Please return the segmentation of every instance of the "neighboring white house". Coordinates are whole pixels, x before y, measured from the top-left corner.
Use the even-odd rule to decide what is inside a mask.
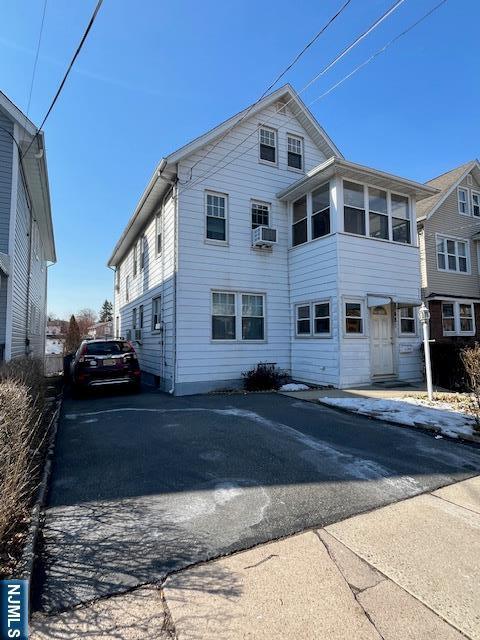
[[[152,375],[162,388],[180,395],[239,385],[242,372],[261,362],[275,363],[300,381],[342,387],[384,379],[419,380],[422,373],[415,307],[420,304],[420,273],[415,221],[415,201],[435,194],[437,189],[346,161],[289,84],[161,160],[108,263],[115,268],[115,334],[136,340],[142,370]]]
[[[47,265],[56,261],[51,214],[48,176],[43,135],[5,95],[0,92],[0,360],[27,355],[43,357],[45,352],[46,307],[47,295]]]

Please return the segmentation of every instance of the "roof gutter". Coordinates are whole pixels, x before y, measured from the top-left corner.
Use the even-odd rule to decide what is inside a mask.
[[[152,177],[137,206],[133,215],[130,219],[120,238],[115,246],[111,256],[107,264],[108,267],[116,267],[115,259],[116,255],[120,249],[124,241],[136,220],[138,215],[158,181],[158,180],[162,178],[162,174],[167,165],[167,160],[164,156],[160,161]]]

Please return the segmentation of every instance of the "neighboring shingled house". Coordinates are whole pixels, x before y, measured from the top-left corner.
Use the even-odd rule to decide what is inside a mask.
[[[440,341],[474,340],[480,338],[480,257],[479,252],[480,230],[480,165],[478,160],[473,160],[427,182],[429,186],[441,189],[438,193],[417,203],[417,217],[421,263],[422,295],[431,312],[430,331],[431,338]]]
[[[36,126],[0,91],[0,361],[27,355],[43,357],[45,350],[46,309],[47,299],[47,265],[56,261],[50,204],[49,187],[43,132],[38,132]]]

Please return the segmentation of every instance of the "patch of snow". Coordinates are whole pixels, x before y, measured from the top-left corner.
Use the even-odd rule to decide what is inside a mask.
[[[280,391],[287,391],[291,392],[298,391],[303,391],[308,390],[311,388],[304,384],[289,383],[280,387]]]
[[[318,399],[323,403],[357,413],[391,421],[408,426],[420,426],[424,425],[436,428],[443,434],[453,437],[471,436],[475,422],[473,418],[445,402],[436,402],[432,403],[427,400],[410,397],[377,399],[379,398],[337,398],[325,397]]]

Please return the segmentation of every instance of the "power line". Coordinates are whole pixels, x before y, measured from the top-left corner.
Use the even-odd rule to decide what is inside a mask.
[[[387,50],[390,46],[408,33],[448,1],[442,0],[419,19],[404,30],[352,71],[331,87],[325,92],[310,102],[307,106],[310,106],[330,93],[358,71],[374,60],[379,55]],[[192,188],[204,180],[212,176],[252,149],[257,145],[257,141],[230,161],[220,167],[216,170],[212,172],[219,163],[226,159],[228,155],[234,151],[249,138],[257,132],[258,128],[263,125],[258,125],[248,136],[238,144],[227,154],[203,174],[196,178],[193,184],[179,190],[179,194],[188,188]],[[298,112],[288,118],[285,123],[287,123],[294,119]]]
[[[73,56],[55,95],[46,114],[43,119],[35,135],[23,155],[25,156],[45,124],[64,86],[70,72],[84,44],[102,4],[104,0],[98,0],[96,6],[79,44]]]
[[[45,18],[47,5],[48,0],[44,0],[43,10],[39,34],[36,51],[31,80],[28,99],[26,113],[27,119],[29,114],[34,83],[37,66],[41,44],[43,32]]]
[[[374,30],[398,8],[406,0],[396,0],[386,11],[348,45],[330,62],[304,86],[301,90],[297,92],[297,96],[301,94],[336,64]],[[248,139],[253,134],[249,134],[242,140],[210,169],[214,168],[218,163],[225,159]],[[192,187],[198,184],[198,180],[203,178],[202,173],[193,181]],[[294,96],[281,107],[284,109],[294,100]]]
[[[353,0],[347,0],[338,10],[294,58],[287,66],[274,80],[254,103],[250,105],[240,119],[222,135],[220,139],[200,158],[190,167],[190,178],[183,184],[187,184],[192,178],[193,169],[213,151],[223,140],[230,131],[241,123],[248,115],[251,111],[270,91],[292,68],[306,52],[320,37],[336,19],[340,16],[350,3]]]

